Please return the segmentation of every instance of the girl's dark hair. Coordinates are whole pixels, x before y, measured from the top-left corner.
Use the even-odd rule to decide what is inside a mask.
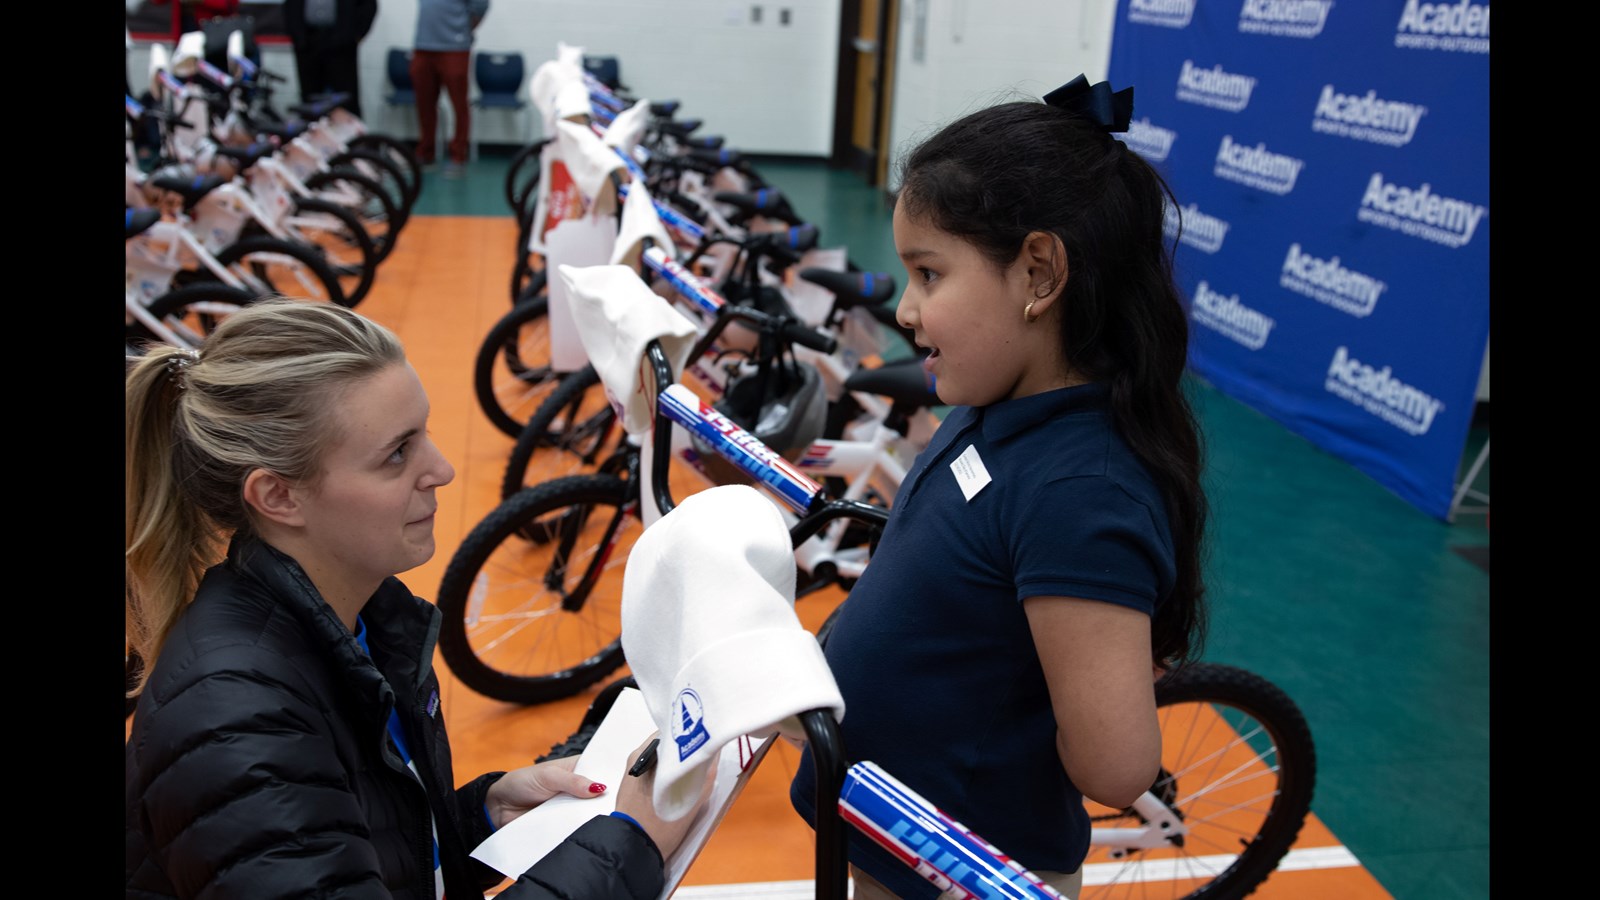
[[[1198,657],[1206,633],[1201,551],[1208,507],[1201,483],[1202,448],[1198,424],[1180,383],[1187,361],[1188,321],[1173,275],[1171,254],[1162,232],[1167,204],[1178,207],[1167,184],[1149,164],[1094,122],[1067,110],[1037,102],[1011,102],[979,111],[953,122],[915,149],[902,163],[898,198],[905,215],[965,239],[1002,270],[1015,260],[1029,234],[1042,231],[1057,235],[1065,249],[1067,279],[1059,301],[1062,346],[1071,369],[1089,380],[1109,383],[1114,425],[1152,474],[1166,499],[1176,554],[1177,577],[1171,595],[1158,606],[1152,625],[1153,656],[1158,663],[1178,664]]]

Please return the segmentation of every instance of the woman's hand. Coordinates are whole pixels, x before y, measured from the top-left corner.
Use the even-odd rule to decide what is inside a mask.
[[[593,798],[605,793],[608,787],[573,772],[579,756],[571,756],[510,771],[493,784],[486,793],[485,807],[496,828],[502,828],[526,812],[558,794],[565,794],[581,798]]]
[[[656,768],[652,768],[642,776],[624,776],[618,789],[616,809],[637,821],[656,845],[664,859],[672,854],[679,846],[706,803],[715,779],[715,769],[707,774],[698,800],[691,810],[675,821],[664,821],[657,816],[652,799]],[[629,755],[629,759],[637,759],[649,744],[648,740]]]

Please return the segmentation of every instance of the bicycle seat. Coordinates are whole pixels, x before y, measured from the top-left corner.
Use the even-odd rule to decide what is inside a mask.
[[[262,158],[274,154],[275,148],[271,144],[263,142],[255,142],[245,146],[218,146],[214,149],[217,154],[236,160],[241,170],[246,169]]]
[[[294,114],[306,120],[314,120],[322,118],[350,98],[350,94],[346,92],[335,92],[315,97],[311,101],[300,104],[288,106],[287,109]]]
[[[280,124],[259,122],[253,124],[253,130],[259,134],[263,134],[276,138],[281,142],[287,142],[305,132],[309,127],[307,122],[302,120],[289,120]]]
[[[188,173],[169,172],[165,174],[156,173],[147,183],[159,189],[181,194],[186,211],[212,190],[230,180],[219,175],[196,175]]]
[[[287,105],[286,110],[296,116],[306,120],[315,120],[324,117],[336,107],[336,103],[325,101],[315,101],[306,103]]]
[[[680,139],[686,138],[703,124],[703,119],[687,119],[683,120],[669,120],[659,123],[660,130]]]
[[[138,209],[128,208],[126,212],[125,231],[125,241],[147,230],[162,218],[159,211],[155,209]]]
[[[841,308],[848,309],[856,307],[881,305],[894,295],[897,287],[894,277],[887,273],[861,272],[843,272],[817,267],[808,267],[797,272],[800,278],[823,287],[835,295],[837,304]]]
[[[863,392],[889,397],[897,407],[903,404],[918,407],[929,407],[941,404],[919,359],[908,359],[887,363],[875,368],[860,368],[847,377],[844,384],[846,390]]]
[[[667,118],[673,115],[680,106],[680,102],[676,100],[667,100],[663,101],[652,102],[649,107],[650,112],[655,116],[663,118]]]
[[[712,150],[718,150],[722,148],[725,139],[722,135],[711,136],[693,137],[684,139],[685,145],[695,149]]]

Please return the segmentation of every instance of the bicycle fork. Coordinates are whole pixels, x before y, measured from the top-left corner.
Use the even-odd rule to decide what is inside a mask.
[[[1175,811],[1151,791],[1147,791],[1133,803],[1132,809],[1142,817],[1146,824],[1138,828],[1117,828],[1095,829],[1094,844],[1108,847],[1110,860],[1121,860],[1134,850],[1153,849],[1169,845],[1182,846],[1189,827]]]

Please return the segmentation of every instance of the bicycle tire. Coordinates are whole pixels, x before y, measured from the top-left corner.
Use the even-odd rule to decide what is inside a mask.
[[[543,255],[527,249],[532,217],[531,213],[519,223],[517,246],[514,251],[515,260],[510,283],[513,306],[531,292],[542,292],[546,290],[548,276]]]
[[[506,499],[530,483],[530,473],[535,457],[539,460],[535,477],[539,481],[590,473],[596,470],[598,464],[611,456],[623,439],[624,432],[600,384],[600,378],[591,364],[561,379],[535,411],[520,434],[508,460],[501,487],[501,499]]]
[[[225,315],[258,299],[255,295],[220,282],[197,282],[170,291],[153,299],[146,309],[153,318],[165,321],[174,332],[187,338],[181,346],[196,350]],[[126,328],[128,341],[142,346],[166,342],[136,318]]]
[[[532,144],[526,145],[519,149],[510,162],[504,182],[504,196],[513,213],[520,213],[528,193],[535,189],[541,178],[542,152],[549,139],[545,139]]]
[[[353,308],[363,300],[370,291],[376,273],[377,261],[376,249],[357,216],[345,207],[313,197],[298,197],[292,217],[287,224],[318,249],[339,281],[344,297],[343,305]],[[300,217],[311,215],[309,220]]]
[[[248,291],[259,293],[267,292],[291,298],[347,304],[338,277],[324,260],[319,250],[301,243],[265,236],[250,236],[224,247],[216,256],[217,261],[245,280]]]
[[[405,177],[409,200],[412,206],[420,195],[423,183],[422,174],[422,164],[412,148],[402,141],[389,135],[368,132],[351,139],[347,146],[351,149],[366,149],[381,153],[397,165]]]
[[[412,203],[405,177],[397,165],[378,151],[363,150],[347,150],[328,159],[329,168],[347,168],[352,169],[379,183],[395,207],[398,220],[394,230],[399,231],[409,219]]]
[[[622,666],[620,603],[625,559],[642,528],[628,482],[608,474],[554,480],[519,492],[498,506],[467,535],[450,561],[439,588],[438,605],[443,616],[438,645],[452,673],[475,692],[499,700],[530,705],[573,696]],[[527,542],[521,534],[534,527],[547,530],[546,541]]]
[[[1108,876],[1087,880],[1079,900],[1104,900],[1124,896],[1166,896],[1208,900],[1248,897],[1268,878],[1292,846],[1309,814],[1315,779],[1315,749],[1309,727],[1301,711],[1285,693],[1263,677],[1236,667],[1202,662],[1174,671],[1155,685],[1163,748],[1162,773],[1152,790],[1175,808],[1188,829],[1179,846],[1129,851],[1119,860],[1109,848],[1092,845],[1086,864],[1108,864],[1118,868]],[[1130,810],[1107,811],[1086,800],[1096,823],[1115,827],[1140,825],[1142,820]]]
[[[346,207],[355,213],[372,240],[379,261],[385,260],[392,251],[399,232],[400,219],[398,210],[384,189],[379,183],[355,170],[346,168],[316,172],[306,179],[305,184],[318,198]]]
[[[561,377],[550,365],[550,343],[547,298],[534,294],[511,310],[492,327],[476,354],[473,371],[474,390],[481,409],[494,425],[509,437],[518,438],[532,414]]]

